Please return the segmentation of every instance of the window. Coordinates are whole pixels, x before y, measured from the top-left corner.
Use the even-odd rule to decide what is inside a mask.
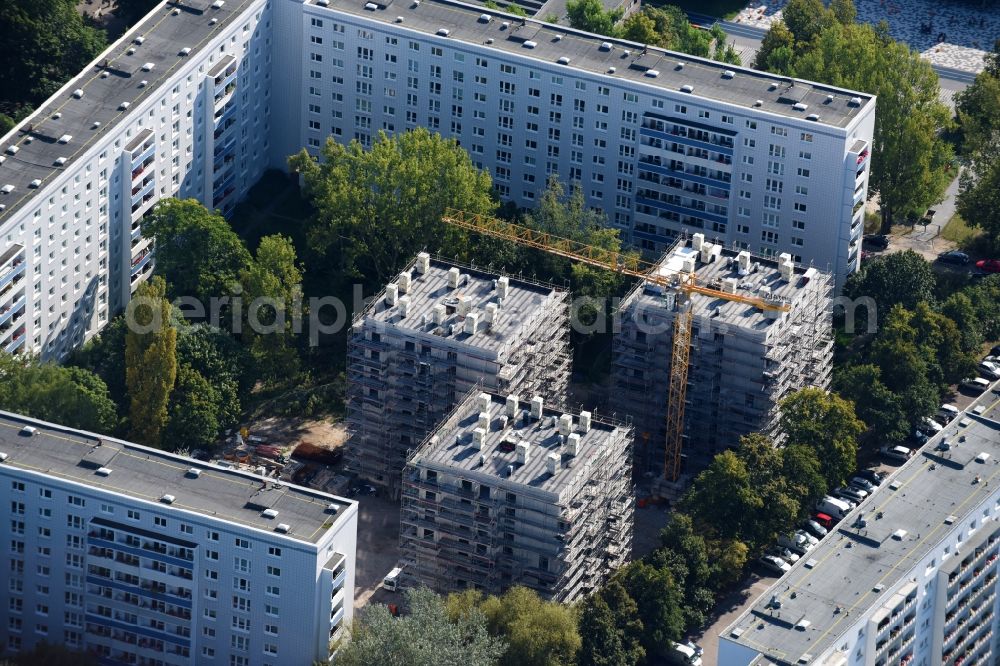
[[[810,170],[808,169],[802,168],[798,168],[797,171],[797,175],[801,177],[808,178],[810,175]]]
[[[799,154],[799,158],[805,160],[811,160],[811,152],[805,151],[800,151]]]
[[[699,110],[698,113],[698,117],[702,119],[708,119],[710,118],[710,114],[711,113],[706,110]]]
[[[757,128],[757,122],[753,120],[745,120],[745,127],[748,129],[752,130],[756,130]]]
[[[756,143],[755,139],[745,137],[743,141],[744,146],[750,148],[755,148]]]
[[[805,196],[808,195],[808,190],[807,186],[803,185],[795,185],[795,192],[797,195],[801,195]]]
[[[141,515],[139,511],[128,509],[127,512],[127,517],[132,520],[136,520],[137,521],[141,519]]]
[[[794,210],[798,212],[806,212],[807,208],[807,204],[800,202],[795,202],[794,205]]]
[[[268,565],[267,568],[267,574],[271,576],[275,576],[277,577],[281,575],[281,571],[280,568],[274,566]]]
[[[675,105],[674,111],[677,113],[682,114],[686,114],[687,110],[686,106],[677,104],[679,105]]]
[[[277,557],[281,557],[282,551],[280,547],[272,546],[268,546],[268,555]]]
[[[154,516],[154,524],[158,527],[167,527],[167,522],[166,518],[158,516]]]
[[[247,549],[251,548],[250,542],[246,539],[236,537],[235,542],[236,548]]]
[[[783,137],[787,136],[787,128],[775,126],[771,126],[771,134],[774,135]]]
[[[800,138],[803,142],[807,142],[811,143],[813,140],[813,135],[810,133],[804,132],[800,134]]]

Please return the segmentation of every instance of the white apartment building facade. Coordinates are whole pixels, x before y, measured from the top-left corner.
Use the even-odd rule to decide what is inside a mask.
[[[307,665],[329,658],[331,644],[341,637],[353,614],[357,505],[352,501],[136,445],[4,413],[0,415],[0,500],[7,511],[1,527],[7,569],[0,607],[0,654],[24,652],[44,641],[91,653],[101,664],[266,666]]]
[[[151,274],[155,258],[151,241],[142,237],[142,219],[160,198],[195,198],[227,213],[264,171],[268,146],[271,12],[267,0],[197,1],[180,8],[164,2],[4,138],[0,146],[0,237],[3,245],[0,278],[0,350],[40,352],[44,358],[59,358],[94,335],[127,303],[138,284]]]
[[[378,131],[397,132],[423,125],[461,142],[478,166],[490,170],[500,194],[521,206],[532,206],[550,174],[579,183],[591,207],[603,209],[626,241],[653,254],[663,250],[681,233],[704,233],[707,239],[763,255],[791,254],[797,261],[833,273],[839,285],[859,264],[875,101],[871,96],[734,67],[443,0],[417,2],[314,0],[189,0],[181,6],[166,1],[0,141],[0,271],[0,348],[60,358],[97,332],[127,302],[135,287],[153,271],[155,250],[141,232],[142,218],[160,198],[192,197],[227,214],[267,167],[286,168],[288,156],[305,147],[315,155],[326,137],[369,144]]]
[[[769,589],[720,636],[719,663],[727,666],[813,664],[820,666],[966,666],[996,664],[998,616],[997,579],[1000,556],[1000,489],[995,461],[1000,453],[1000,422],[994,385],[916,453],[910,461],[889,478]]]
[[[275,69],[287,74],[283,96],[300,101],[275,108],[274,160],[303,146],[316,155],[327,137],[369,145],[380,130],[392,133],[423,126],[458,140],[479,167],[489,169],[500,194],[520,206],[533,206],[550,173],[579,184],[591,207],[603,209],[626,241],[655,254],[666,250],[680,232],[704,232],[706,239],[768,257],[788,252],[796,261],[834,274],[840,282],[859,265],[875,101],[871,96],[786,78],[502,14],[448,0],[417,2],[312,0],[284,1],[275,4],[275,42],[302,45],[275,53]]]

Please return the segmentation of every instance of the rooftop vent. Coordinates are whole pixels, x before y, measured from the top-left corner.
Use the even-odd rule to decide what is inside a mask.
[[[957,520],[957,516],[953,515],[948,515],[944,520],[944,521],[946,525],[950,525],[954,524]]]
[[[683,92],[688,93],[693,93],[694,88],[693,87],[693,86],[689,84],[684,84],[686,85],[681,86],[680,90]]]
[[[41,184],[42,181],[39,179],[34,179],[29,183],[29,187],[32,188],[38,188]]]
[[[616,67],[612,66],[608,69],[608,73],[613,74],[616,72]]]
[[[856,96],[851,98],[850,99],[848,103],[851,106],[860,106],[862,102],[862,98]]]
[[[558,465],[560,461],[560,457],[559,454],[552,452],[554,453],[549,453],[546,457],[546,468],[548,473],[554,475],[558,470]]]
[[[26,436],[30,437],[37,433],[37,429],[33,426],[25,426],[21,429],[20,433],[22,436]]]
[[[808,105],[802,102],[796,102],[792,105],[794,110],[803,111],[807,109]]]
[[[540,419],[543,413],[544,401],[541,396],[534,396],[531,401],[530,412],[531,416],[536,419]]]
[[[516,416],[519,409],[519,397],[516,395],[508,395],[506,399],[506,412],[507,416],[512,417]]]
[[[533,49],[537,46],[537,42],[530,40],[526,40],[522,45],[524,48]]]
[[[225,0],[214,0],[216,1],[212,3],[211,7],[214,9],[219,9],[225,4]]]
[[[409,291],[412,281],[412,277],[411,273],[407,271],[402,273],[398,276],[396,284],[397,284],[400,294],[405,294]]]
[[[496,286],[497,296],[500,298],[507,298],[509,291],[509,278],[506,276],[502,276],[497,279]]]
[[[530,442],[523,440],[516,444],[516,458],[518,463],[525,464],[529,461]]]
[[[492,400],[489,394],[484,392],[480,392],[477,396],[480,411],[488,414],[490,410],[492,404]]]
[[[136,49],[135,47],[131,47],[127,49],[126,54],[128,55],[132,55],[135,53]]]
[[[578,455],[580,443],[580,433],[572,433],[567,437],[566,448],[566,453],[572,456]]]
[[[726,79],[730,79],[734,78],[735,74],[736,73],[732,70],[725,70],[722,74],[722,78]]]
[[[277,518],[279,512],[277,510],[269,508],[261,512],[261,517],[271,519]]]
[[[147,86],[148,85],[148,81],[146,80],[141,80],[138,85],[139,88],[143,88]]]
[[[161,502],[167,504],[172,504],[176,499],[174,495],[170,494],[163,494],[160,499]]]
[[[683,70],[684,66],[684,62],[678,61],[675,66],[675,71]]]
[[[105,467],[101,467],[96,470],[95,474],[106,477],[112,473],[112,469]]]
[[[460,269],[456,267],[451,267],[448,272],[448,284],[449,288],[454,289],[458,287],[460,280]]]
[[[417,256],[415,266],[417,272],[422,275],[428,272],[430,264],[430,255],[426,252],[420,252]]]
[[[55,112],[52,117],[54,120],[58,120],[61,119],[62,115],[62,113],[60,112]]]
[[[489,45],[494,43],[494,39],[492,37],[485,39],[485,43]]]
[[[560,416],[558,424],[560,434],[567,436],[572,432],[573,422],[572,415],[568,414],[564,414]]]
[[[581,411],[579,415],[578,430],[582,433],[586,433],[590,431],[591,425],[591,418],[592,416],[590,411]]]
[[[450,30],[446,28],[442,28],[438,29],[436,35],[444,37],[448,37],[450,33]]]
[[[990,453],[982,452],[976,456],[975,461],[978,463],[986,463],[990,457]]]
[[[892,533],[892,538],[896,540],[901,541],[907,535],[908,531],[903,529],[899,529]]]
[[[325,7],[329,5],[329,0],[315,0],[316,5]]]
[[[179,52],[179,56],[185,56],[189,55],[191,51],[191,47],[183,47]]]
[[[365,10],[373,11],[377,9],[378,5],[372,2],[369,2],[364,5]]]
[[[67,134],[63,134],[65,135],[60,136],[58,140],[59,143],[64,144],[68,144],[72,139],[72,135]]]
[[[508,29],[510,26],[510,22],[508,21],[503,21],[501,24],[501,29],[504,30]]]
[[[489,23],[491,20],[491,15],[484,13],[479,16],[479,22],[484,23]]]
[[[83,89],[79,88],[73,91],[72,96],[75,98],[79,99],[83,97],[84,93]]]
[[[570,62],[570,58],[565,56],[561,56],[563,57],[558,58],[557,63],[563,65],[568,65]]]
[[[0,452],[0,463],[5,462],[8,458],[8,454],[6,453]]]
[[[832,94],[828,94],[825,99],[825,103],[828,104],[832,103],[834,101],[834,97]]]
[[[326,510],[327,512],[336,514],[339,510],[339,506],[335,503],[329,503]]]
[[[200,468],[192,467],[186,471],[186,476],[194,478],[200,477],[201,472]]]
[[[771,91],[776,90],[778,86],[778,82],[771,82],[769,85],[768,90]]]
[[[754,103],[754,107],[758,107],[762,106],[763,102],[763,100],[757,99]]]
[[[218,21],[218,18],[214,17],[209,21],[210,26],[211,25],[215,25]]]
[[[613,47],[612,43],[604,41],[600,46],[600,50],[605,51],[612,51]]]
[[[101,125],[101,121],[96,121],[91,125],[91,129],[94,130],[98,129]]]
[[[130,103],[128,102],[123,102],[119,105],[118,109],[123,111],[128,109],[130,107]]]
[[[472,448],[476,450],[481,450],[485,441],[486,431],[482,428],[478,427],[473,429],[472,434]]]
[[[807,120],[816,122],[819,121],[820,117],[818,114],[814,113],[810,114],[806,117]]]
[[[12,145],[7,148],[6,152],[11,155],[15,155],[20,149],[17,145]]]
[[[404,17],[402,16],[398,16],[395,18],[395,22],[398,23],[403,23],[404,21]]]
[[[290,526],[284,523],[280,523],[275,527],[275,531],[281,533],[288,533],[290,530]],[[324,2],[327,0],[318,0],[318,2]]]
[[[409,296],[401,296],[398,301],[399,313],[402,318],[406,318],[408,316],[411,302]]]
[[[561,34],[557,34],[553,39],[554,42],[558,42],[562,40],[563,38],[563,36]]]
[[[0,190],[3,194],[8,194],[15,190],[15,186],[9,184],[5,184]]]
[[[645,72],[645,76],[648,77],[652,78],[656,78],[658,77],[660,73],[659,71],[654,69],[650,69]]]

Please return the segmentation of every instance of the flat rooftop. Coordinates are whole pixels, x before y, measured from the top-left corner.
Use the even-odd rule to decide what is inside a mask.
[[[566,412],[545,408],[541,419],[530,418],[529,411],[531,396],[521,396],[516,416],[506,418],[506,397],[494,394],[484,394],[490,396],[489,427],[479,450],[473,444],[473,432],[478,426],[481,407],[478,393],[472,393],[411,456],[410,463],[471,477],[487,478],[494,485],[506,488],[532,489],[548,494],[554,502],[567,491],[577,488],[593,475],[593,466],[602,465],[611,440],[619,434],[620,426],[591,418],[589,431],[582,431],[579,414],[573,414],[571,432],[580,436],[576,455],[570,455],[566,441],[561,442],[558,420]],[[517,445],[524,442],[529,446],[526,463],[518,462]],[[552,453],[558,457],[555,474],[550,473],[547,458]]]
[[[760,652],[767,658],[779,664],[808,663],[841,642],[842,635],[883,596],[886,600],[911,571],[951,532],[996,492],[1000,474],[1000,383],[994,382],[968,409],[922,447],[849,516],[755,602],[753,606],[719,636]],[[767,605],[775,594],[782,603],[780,618],[773,616]],[[853,528],[858,513],[863,511],[867,524],[864,529]],[[946,438],[954,447],[944,453],[935,447]],[[794,627],[801,619],[811,623],[801,631]],[[975,459],[981,452],[990,455],[984,463]]]
[[[813,267],[794,265],[789,280],[783,276],[777,260],[751,255],[749,271],[741,274],[738,252],[707,241],[701,247],[712,246],[707,258],[702,251],[696,250],[692,239],[680,239],[661,259],[656,273],[668,278],[682,272],[685,260],[694,260],[696,285],[723,290],[724,280],[735,280],[735,294],[783,303],[794,309],[807,291],[806,286],[818,280],[830,281],[830,275]],[[763,331],[782,322],[781,312],[766,313],[754,305],[695,293],[691,293],[694,316],[711,316],[714,323]],[[648,282],[641,282],[636,288],[636,303],[650,310],[672,305],[669,297],[678,290]]]
[[[401,288],[395,306],[388,303],[385,293],[379,295],[363,314],[364,319],[391,326],[404,332],[443,338],[463,344],[494,351],[519,338],[523,331],[530,330],[547,314],[555,296],[560,298],[564,292],[551,286],[537,284],[508,276],[507,296],[501,299],[497,286],[499,275],[432,258],[425,274],[417,269],[417,259],[402,272],[410,276],[410,287],[404,292]],[[491,304],[496,307],[493,324],[486,323],[487,306]],[[456,289],[449,286],[450,272],[454,269],[460,275]],[[474,333],[467,330],[467,319],[474,315],[479,319]],[[435,309],[440,315],[439,321],[435,322]],[[400,303],[405,295],[408,305]],[[462,314],[462,308],[467,308],[467,314]]]
[[[156,93],[177,70],[204,48],[208,41],[241,15],[245,9],[260,0],[226,0],[213,5],[214,0],[165,0],[141,21],[24,121],[0,140],[0,187],[14,186],[8,194],[0,193],[0,225],[24,207],[62,171],[77,169],[75,161],[101,139],[115,132],[136,106]],[[154,65],[149,72],[142,69],[147,63]],[[188,55],[180,54],[185,47],[191,50]],[[74,95],[75,91],[83,91],[79,98]],[[16,153],[10,154],[11,147],[17,147]]]
[[[73,482],[98,490],[103,490],[245,526],[275,533],[278,524],[286,524],[291,529],[281,536],[315,544],[355,502],[349,500],[268,479],[246,472],[237,471],[159,450],[0,411],[0,452],[7,455],[1,467],[11,467]],[[267,508],[279,512],[273,519],[260,515]],[[20,433],[28,425],[37,429],[34,435],[27,436]],[[168,494],[176,498],[168,505],[160,499]],[[100,468],[110,469],[110,473],[97,473]],[[336,504],[337,513],[330,509]]]
[[[472,44],[481,49],[503,52],[605,76],[610,81],[622,79],[683,95],[685,86],[692,86],[692,96],[774,114],[782,117],[803,119],[812,114],[818,114],[817,124],[845,128],[875,100],[871,95],[797,79],[788,78],[622,40],[618,40],[532,19],[527,19],[452,0],[424,0],[418,3],[411,0],[306,0],[321,12],[325,8],[393,26]],[[529,85],[523,77],[521,85]]]

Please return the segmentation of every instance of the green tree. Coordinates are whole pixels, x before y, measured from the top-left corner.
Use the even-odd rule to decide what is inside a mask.
[[[977,75],[973,83],[963,90],[956,93],[954,97],[955,106],[963,137],[963,148],[965,152],[971,154],[986,143],[1000,131],[1000,114],[996,113],[1000,106],[1000,38],[994,44],[993,51],[985,57],[984,70]]]
[[[0,112],[18,121],[54,93],[68,80],[77,74],[104,49],[106,41],[103,31],[87,25],[73,0],[6,0],[0,4],[0,80]],[[43,122],[38,129],[48,134]]]
[[[239,274],[242,289],[244,320],[241,335],[252,355],[259,378],[269,385],[277,385],[294,379],[300,372],[299,356],[294,346],[293,318],[302,301],[302,272],[297,260],[295,249],[290,239],[280,235],[272,235],[261,239],[254,261]]]
[[[505,647],[503,640],[491,636],[487,630],[484,616],[477,608],[453,620],[449,619],[444,600],[426,588],[406,591],[407,614],[398,618],[392,616],[386,607],[380,604],[370,604],[359,612],[350,631],[350,637],[337,654],[337,666],[370,666],[374,664],[417,666],[496,666]]]
[[[502,666],[567,666],[575,663],[575,656],[580,647],[581,640],[577,625],[577,619],[570,608],[559,603],[544,601],[532,590],[516,585],[501,596],[491,596],[484,598],[479,593],[469,593],[457,595],[448,601],[449,615],[453,618],[466,614],[471,609],[476,609],[484,615],[489,633],[505,642],[507,646],[499,662]]]
[[[857,10],[853,0],[831,0],[829,9],[838,22],[844,26],[854,24],[857,16]]]
[[[155,238],[157,273],[163,277],[169,286],[169,292],[173,297],[192,296],[200,299],[204,307],[208,308],[213,298],[226,295],[237,281],[240,271],[250,265],[251,258],[242,241],[222,216],[209,211],[195,199],[182,200],[168,199],[158,203],[142,226],[143,236]]]
[[[124,406],[128,403],[125,379],[125,341],[127,328],[124,316],[118,316],[80,349],[72,353],[68,360],[68,364],[89,370],[102,379],[106,386],[110,397],[116,405]],[[128,409],[121,409],[121,415],[125,414]]]
[[[638,607],[618,581],[612,580],[603,588],[583,601],[579,623],[582,642],[577,662],[581,666],[632,666],[644,662],[645,652],[641,644],[643,624],[638,611]]]
[[[622,9],[605,10],[603,3],[599,0],[567,0],[566,8],[571,27],[600,35],[615,36],[617,32],[617,23],[621,20],[623,13]]]
[[[628,16],[624,21],[621,28],[621,38],[634,42],[651,45],[661,45],[662,36],[657,30],[656,23],[647,11],[638,11]]]
[[[775,21],[762,39],[761,46],[756,55],[753,68],[790,76],[795,76],[794,65],[796,56],[795,51],[795,37],[783,21]]]
[[[975,376],[978,352],[978,348],[972,352],[965,352],[962,348],[962,336],[955,322],[934,310],[925,302],[919,302],[913,312],[912,322],[917,332],[917,344],[928,349],[935,366],[929,377],[932,381],[941,385],[957,383],[967,376]]]
[[[624,588],[628,595],[635,603],[643,623],[641,638],[641,644],[648,658],[665,656],[670,648],[670,642],[678,640],[682,637],[685,628],[684,601],[680,589],[667,569],[653,566],[643,561],[634,561],[618,571],[614,578]]]
[[[786,397],[780,404],[780,426],[787,439],[787,444],[805,446],[813,451],[819,461],[822,475],[831,486],[839,484],[855,470],[857,454],[857,438],[864,430],[864,424],[856,417],[853,404],[835,394],[829,393],[817,388],[804,388]]]
[[[825,7],[822,0],[789,0],[782,11],[782,21],[793,36],[797,47],[801,50],[807,47],[809,43],[831,23],[832,15]]]
[[[935,371],[931,366],[935,361],[932,351],[918,345],[917,332],[912,323],[913,313],[900,305],[896,305],[889,312],[870,350],[870,358],[881,370],[881,378],[885,385],[898,396],[908,423],[912,426],[933,413],[938,404],[939,388],[930,378],[933,373],[940,375],[940,370]]]
[[[182,365],[177,370],[176,381],[170,397],[169,417],[162,438],[163,448],[170,450],[210,448],[221,430],[219,416],[222,411],[222,399],[214,387],[198,372],[187,365]]]
[[[787,482],[787,492],[799,500],[800,513],[813,505],[815,501],[825,495],[829,486],[823,476],[820,462],[814,450],[808,447],[793,444],[783,448],[782,455],[782,472],[779,476]]]
[[[722,27],[717,23],[710,28],[709,33],[711,35],[714,45],[712,56],[714,60],[730,64],[739,65],[742,63],[739,55],[732,43],[727,42],[727,36]]]
[[[834,384],[839,394],[854,403],[858,417],[867,425],[872,439],[880,444],[895,445],[905,440],[910,431],[910,423],[900,395],[893,392],[882,380],[882,369],[873,363],[847,366],[836,373]]]
[[[984,231],[995,248],[1000,248],[1000,129],[994,129],[990,135],[976,138],[977,146],[970,155],[967,166],[962,173],[960,183],[960,191],[957,200],[957,211],[967,223]]]
[[[322,151],[322,162],[317,162],[304,152],[289,159],[291,168],[303,176],[305,194],[317,210],[309,231],[310,244],[320,255],[328,255],[335,244],[346,269],[381,284],[394,275],[422,247],[434,252],[463,246],[466,235],[440,221],[447,207],[473,214],[491,214],[497,207],[491,197],[491,182],[488,173],[476,169],[468,155],[454,139],[445,139],[422,128],[413,131],[391,136],[381,132],[368,152],[356,141],[345,147],[329,139]]]
[[[27,360],[0,352],[0,374],[4,379],[0,384],[0,409],[51,422],[98,433],[114,433],[118,419],[115,405],[108,395],[107,387],[101,379],[89,371],[75,367],[64,367],[31,359]]]
[[[941,305],[941,313],[956,324],[960,337],[960,347],[963,352],[974,354],[979,352],[984,342],[983,329],[983,323],[972,300],[966,292],[954,292]]]
[[[938,77],[928,61],[907,46],[890,38],[884,25],[876,29],[866,24],[842,25],[834,20],[817,33],[808,49],[795,61],[795,76],[875,94],[878,100],[873,143],[873,156],[869,184],[869,195],[878,194],[883,220],[883,231],[887,233],[895,215],[921,213],[930,205],[942,198],[945,189],[954,174],[949,172],[953,156],[951,148],[940,135],[950,124],[950,111],[939,99]],[[800,37],[789,21],[786,8],[785,19],[800,46]],[[803,15],[803,19],[808,26],[814,22]],[[820,4],[818,0],[803,0]]]
[[[121,21],[127,26],[132,26],[136,24],[152,10],[158,4],[157,0],[115,0],[114,13],[115,17]]]
[[[178,328],[177,356],[179,365],[188,366],[209,381],[219,398],[217,419],[222,430],[236,424],[242,410],[242,404],[248,398],[256,380],[253,362],[248,352],[234,338],[224,331],[205,324],[198,324]]]
[[[1000,339],[1000,275],[992,275],[976,281],[970,286],[963,290],[975,307],[977,320],[980,324],[984,339],[993,341]]]
[[[865,262],[858,271],[850,275],[843,289],[844,296],[850,299],[858,299],[866,296],[875,300],[878,322],[882,323],[894,305],[898,304],[908,309],[914,309],[919,301],[932,301],[935,282],[935,278],[931,266],[922,256],[910,250],[880,256]]]
[[[161,446],[163,432],[168,420],[167,408],[177,375],[176,341],[177,332],[171,320],[171,306],[165,297],[166,285],[161,277],[156,276],[138,287],[126,310],[128,329],[126,336],[126,384],[131,401],[130,410],[131,438],[136,442],[155,447]]]

